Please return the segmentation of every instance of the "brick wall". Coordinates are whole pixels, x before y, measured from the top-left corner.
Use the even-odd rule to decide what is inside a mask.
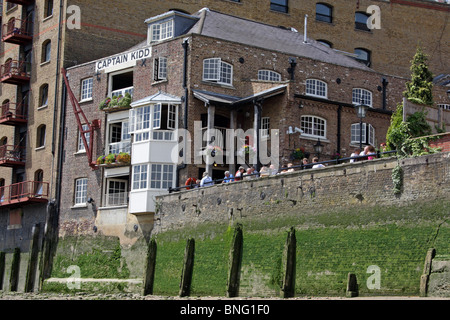
[[[440,134],[436,135],[437,140],[431,141],[429,142],[429,146],[435,148],[441,148],[441,152],[450,152],[450,133],[446,132],[448,133]]]

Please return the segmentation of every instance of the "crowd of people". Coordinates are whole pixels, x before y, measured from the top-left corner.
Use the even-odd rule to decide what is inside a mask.
[[[280,172],[273,164],[269,166],[262,166],[258,173],[253,165],[246,169],[242,166],[240,166],[234,175],[229,171],[224,171],[224,178],[222,179],[222,183],[226,183],[255,178],[287,173],[295,171],[294,165],[292,163],[288,163],[287,167],[282,169]],[[350,162],[354,162],[360,160],[371,160],[376,158],[376,149],[370,145],[365,147],[362,151],[358,148],[356,148],[350,157]],[[301,169],[314,168],[322,168],[326,167],[323,163],[319,163],[319,158],[315,156],[310,164],[308,158],[303,158]],[[209,186],[214,184],[214,182],[207,172],[204,172],[200,183],[200,187]]]

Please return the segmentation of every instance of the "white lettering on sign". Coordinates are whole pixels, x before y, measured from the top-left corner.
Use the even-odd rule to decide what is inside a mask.
[[[100,72],[110,67],[116,67],[120,65],[151,57],[151,48],[144,48],[135,51],[121,54],[100,60],[96,62],[96,72]]]

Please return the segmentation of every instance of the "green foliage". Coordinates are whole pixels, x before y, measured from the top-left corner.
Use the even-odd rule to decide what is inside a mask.
[[[396,110],[391,117],[391,122],[389,127],[387,131],[386,142],[386,151],[393,150],[395,150],[397,146],[401,141],[403,135],[402,130],[404,129],[400,128],[400,127],[403,121],[403,104],[398,104]]]
[[[403,182],[403,170],[399,163],[393,170],[392,173],[392,177],[394,188],[394,194],[399,194],[402,192]]]
[[[411,66],[410,69],[412,73],[411,76],[411,81],[407,82],[406,85],[407,89],[404,93],[405,97],[411,102],[421,104],[432,105],[433,103],[432,89],[433,85],[433,76],[431,72],[428,68],[427,62],[428,58],[424,53],[420,47],[418,47],[413,59],[411,62]]]
[[[125,92],[125,96],[121,95],[117,96],[113,96],[112,98],[108,97],[104,100],[103,100],[99,106],[99,110],[101,110],[113,108],[121,108],[119,109],[125,108],[129,108],[131,104],[132,100],[131,94],[127,92],[126,94]]]

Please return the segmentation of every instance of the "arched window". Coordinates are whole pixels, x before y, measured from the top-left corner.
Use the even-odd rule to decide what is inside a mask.
[[[233,67],[232,65],[222,61],[220,58],[211,58],[203,60],[203,81],[214,82],[227,85],[232,85],[233,75]]]
[[[301,128],[303,131],[302,136],[312,137],[315,138],[321,138],[326,139],[326,120],[322,118],[310,115],[306,115],[301,117]]]
[[[369,91],[365,89],[359,88],[354,88],[352,91],[352,103],[355,105],[361,104],[366,105],[370,107],[372,107],[372,92]]]
[[[44,147],[45,146],[46,134],[46,125],[40,125],[37,129],[36,146],[36,148]]]
[[[371,62],[371,53],[369,50],[362,48],[356,48],[353,52],[357,55],[356,60],[357,60],[363,63],[368,66],[370,66]]]
[[[370,30],[367,25],[367,23],[369,16],[367,13],[361,12],[356,12],[355,15],[355,29],[360,30],[366,31],[370,31]]]
[[[320,80],[314,79],[307,79],[306,82],[306,94],[308,95],[326,98],[327,96],[327,84],[324,82]]]
[[[41,61],[42,63],[50,61],[51,55],[51,42],[50,40],[46,40],[42,45],[42,52]]]
[[[0,203],[4,201],[5,187],[4,189],[5,185],[5,179],[1,178],[0,179]]]
[[[43,170],[40,169],[36,171],[34,177],[34,189],[35,195],[37,195],[38,196],[43,194],[43,180],[44,174]]]
[[[39,104],[40,107],[43,107],[48,105],[48,91],[49,87],[48,84],[44,84],[40,87],[40,91],[39,98],[40,99]]]
[[[316,6],[316,20],[325,22],[332,23],[332,8],[330,5],[322,3],[317,3]]]
[[[54,0],[47,0],[45,1],[44,14],[44,18],[45,18],[49,17],[53,15],[53,4]]]
[[[329,48],[332,48],[333,46],[333,44],[329,41],[320,39],[318,40],[317,41],[317,42]]]
[[[259,70],[258,73],[258,80],[265,81],[281,81],[281,74],[271,70]]]

